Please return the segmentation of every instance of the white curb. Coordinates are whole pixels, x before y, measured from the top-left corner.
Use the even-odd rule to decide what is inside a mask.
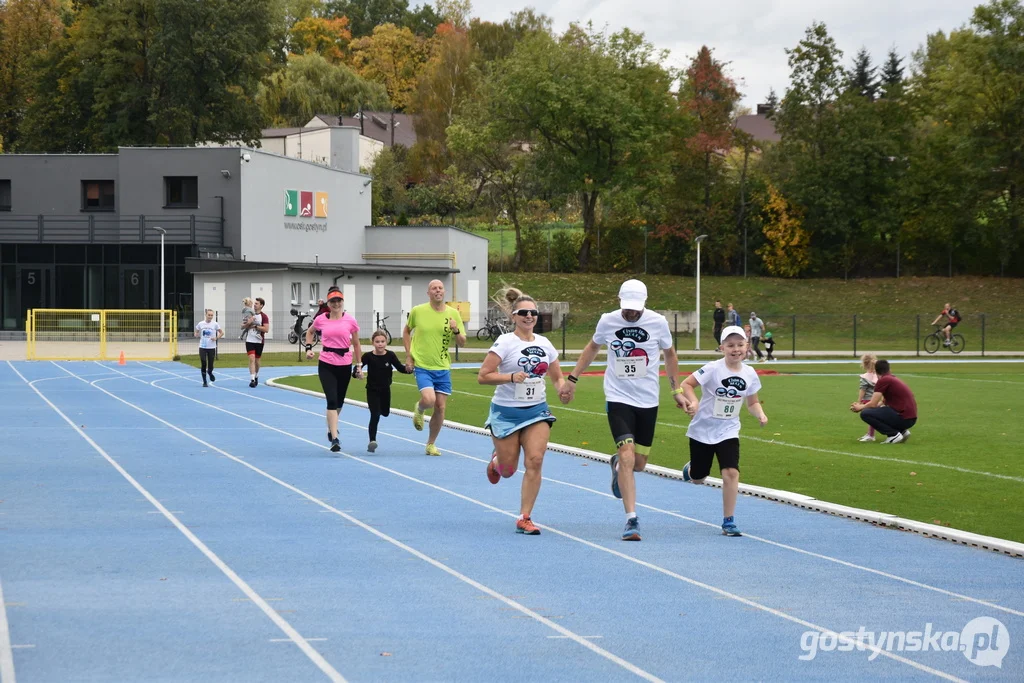
[[[921,535],[1005,554],[1013,557],[1024,558],[1024,543],[1016,542],[902,518],[892,514],[862,509],[824,501],[802,494],[741,483],[738,490],[742,494],[788,504],[808,510],[815,511],[895,529],[917,533]],[[608,455],[584,449],[549,442],[549,450],[607,463],[611,459]],[[644,471],[648,473],[672,479],[683,480],[681,471],[649,464]],[[489,431],[479,427],[446,420],[444,425],[450,428],[490,437]],[[265,383],[270,386],[321,398],[324,393],[277,383],[272,379]],[[722,480],[708,476],[704,484],[720,488]],[[411,417],[413,412],[392,407],[391,413]],[[367,403],[346,398],[346,403],[365,408]],[[299,376],[317,376],[311,374]]]

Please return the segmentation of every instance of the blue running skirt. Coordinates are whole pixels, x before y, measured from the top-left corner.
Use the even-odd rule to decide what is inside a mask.
[[[546,401],[531,406],[519,407],[513,407],[498,405],[492,402],[490,406],[490,412],[484,427],[489,428],[495,438],[502,439],[534,423],[543,422],[554,423],[556,419],[549,409]]]

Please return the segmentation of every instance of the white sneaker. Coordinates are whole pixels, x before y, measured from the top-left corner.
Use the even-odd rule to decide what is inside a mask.
[[[887,438],[881,443],[886,444],[897,444],[903,442],[905,438],[902,432]]]
[[[865,434],[857,440],[863,442],[873,442],[875,441],[875,437],[870,435]]]
[[[911,435],[911,433],[909,429],[902,432],[902,441],[904,442],[908,441]]]

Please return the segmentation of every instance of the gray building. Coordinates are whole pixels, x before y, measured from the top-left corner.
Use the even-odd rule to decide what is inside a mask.
[[[348,145],[338,144],[335,168],[258,150],[233,147],[163,148],[120,148],[117,153],[93,155],[0,155],[0,323],[3,329],[23,329],[30,308],[158,308],[160,304],[161,230],[164,238],[165,306],[178,309],[181,328],[190,329],[205,307],[213,308],[226,323],[239,313],[242,296],[264,296],[278,336],[288,327],[290,309],[308,307],[335,281],[346,290],[347,307],[357,313],[364,330],[376,323],[375,312],[391,315],[392,331],[410,306],[425,301],[426,283],[435,277],[444,280],[454,300],[487,303],[487,240],[449,227],[367,228],[370,218],[370,178],[351,169],[358,169],[358,129],[340,129],[353,138]],[[474,304],[470,315],[479,317],[482,309]]]

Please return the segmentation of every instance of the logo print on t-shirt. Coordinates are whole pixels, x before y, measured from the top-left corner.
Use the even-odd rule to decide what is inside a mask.
[[[747,384],[743,378],[738,376],[731,376],[720,381],[726,390],[731,390],[734,392],[729,395],[736,395],[736,393],[746,390]]]
[[[544,376],[549,366],[546,360],[546,352],[541,346],[531,346],[520,350],[523,357],[518,360],[518,364],[522,370],[532,377],[540,377]]]
[[[647,352],[641,348],[636,347],[640,343],[647,342],[650,338],[649,333],[644,329],[640,327],[631,327],[618,330],[615,334],[617,338],[610,343],[609,347],[617,357],[644,357],[645,365],[650,363]]]

